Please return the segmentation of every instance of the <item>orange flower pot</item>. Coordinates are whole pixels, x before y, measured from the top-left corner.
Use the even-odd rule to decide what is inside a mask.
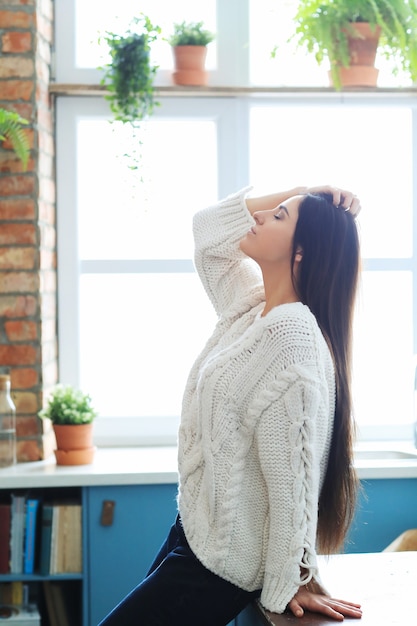
[[[57,444],[57,449],[55,453],[57,464],[62,465],[77,465],[88,464],[92,462],[96,448],[93,445],[93,423],[88,424],[70,425],[60,425],[54,424],[53,427]]]
[[[374,67],[381,29],[378,25],[375,29],[372,29],[368,23],[355,23],[351,24],[360,37],[348,37],[348,41],[350,56],[350,67],[339,67],[340,81],[342,86],[347,87],[376,87],[379,71]],[[333,83],[330,71],[329,76],[330,84]]]
[[[199,86],[206,85],[208,81],[208,74],[205,70],[205,64],[207,52],[207,46],[189,45],[177,46],[172,47],[174,59],[175,69],[173,73],[173,83],[179,85],[190,85]]]

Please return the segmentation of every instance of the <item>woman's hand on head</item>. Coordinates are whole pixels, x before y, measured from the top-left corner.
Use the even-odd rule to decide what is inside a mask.
[[[359,604],[332,598],[324,594],[310,591],[304,587],[300,587],[299,591],[289,603],[287,608],[297,617],[302,617],[305,610],[322,614],[335,620],[342,621],[344,617],[357,618],[362,618],[362,612]]]
[[[347,210],[355,217],[356,217],[361,209],[360,199],[350,191],[342,189],[329,185],[321,185],[323,186],[309,187],[306,189],[306,193],[327,193],[333,196],[333,204],[336,206],[340,206]]]

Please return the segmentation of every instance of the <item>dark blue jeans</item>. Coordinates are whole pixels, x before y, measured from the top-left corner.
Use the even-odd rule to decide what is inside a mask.
[[[247,592],[222,579],[208,570],[200,563],[191,550],[185,537],[179,516],[176,521],[144,580],[126,596],[98,626],[225,626],[252,601],[259,596],[259,592]]]

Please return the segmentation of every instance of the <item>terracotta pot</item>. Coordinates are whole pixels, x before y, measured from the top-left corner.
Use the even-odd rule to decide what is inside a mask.
[[[80,465],[91,464],[93,461],[96,447],[87,448],[78,450],[64,450],[56,449],[54,452],[57,464],[58,465]]]
[[[206,85],[208,81],[208,74],[205,70],[205,63],[207,52],[206,46],[186,45],[188,46],[176,46],[172,48],[174,58],[175,70],[173,73],[173,83],[179,85],[190,85],[199,86]]]
[[[93,423],[88,424],[72,425],[53,425],[55,435],[57,444],[57,450],[55,450],[55,456],[58,464],[63,465],[75,465],[88,464],[92,462],[96,448],[93,445]]]
[[[379,26],[372,30],[368,23],[356,23],[351,24],[361,37],[349,37],[348,40],[350,55],[350,66],[347,68],[341,66],[339,70],[341,86],[345,86],[359,87],[363,86],[368,87],[376,87],[379,71],[374,66],[378,45],[381,30]],[[334,84],[333,83],[330,71],[329,76],[330,84]]]

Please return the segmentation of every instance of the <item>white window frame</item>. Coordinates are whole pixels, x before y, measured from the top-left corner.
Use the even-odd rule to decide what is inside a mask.
[[[78,114],[94,117],[109,115],[108,105],[102,97],[69,96],[57,99],[57,185],[59,360],[60,379],[79,386],[79,281],[83,272],[118,271],[123,266],[126,271],[166,271],[174,262],[176,271],[193,271],[191,259],[172,261],[98,261],[80,262],[77,244],[77,224],[75,183],[70,174],[76,172],[76,160],[75,125]],[[314,105],[322,107],[333,105],[406,106],[412,109],[413,139],[413,215],[417,216],[417,105],[414,95],[406,90],[339,94],[325,90],[283,90],[278,94],[272,90],[268,95],[264,87],[262,95],[239,95],[238,90],[229,96],[173,97],[161,96],[163,106],[154,115],[182,118],[205,117],[216,121],[218,132],[219,179],[218,197],[222,197],[249,183],[249,164],[247,159],[249,140],[248,124],[250,107],[254,105]],[[210,85],[236,87],[248,85],[249,62],[241,55],[247,55],[249,0],[230,0],[226,3],[218,1],[218,59],[222,61],[210,77]],[[149,420],[137,418],[108,418],[97,421],[96,433],[98,445],[167,444],[176,443],[177,422],[162,416],[150,424]],[[71,64],[74,57],[74,4],[65,0],[55,0],[57,35],[61,43],[57,51],[57,81],[66,84],[98,84],[101,77],[97,70],[76,70]],[[364,268],[371,271],[392,270],[407,270],[413,272],[413,317],[415,321],[413,353],[417,355],[417,219],[413,219],[413,255],[411,259],[364,259]],[[362,440],[410,440],[411,434],[407,426],[398,427],[394,424],[387,426],[360,427]],[[169,72],[158,72],[156,86],[170,83]],[[233,23],[233,30],[222,27]]]

